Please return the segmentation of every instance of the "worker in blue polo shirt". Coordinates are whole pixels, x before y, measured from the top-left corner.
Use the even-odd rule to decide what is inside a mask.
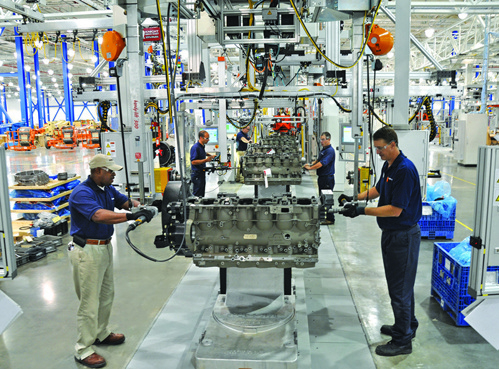
[[[418,222],[422,215],[422,204],[419,175],[415,166],[398,148],[398,140],[396,132],[387,126],[375,131],[373,138],[374,148],[385,162],[382,169],[381,176],[376,186],[358,195],[358,200],[367,200],[379,197],[378,207],[365,207],[351,202],[354,198],[342,194],[338,199],[340,204],[346,202],[342,214],[352,218],[362,214],[376,216],[378,225],[382,231],[381,245],[383,261],[390,299],[395,321],[393,325],[383,325],[380,330],[382,334],[388,335],[393,338],[386,344],[377,346],[375,352],[382,356],[394,356],[412,353],[412,345],[411,340],[415,337],[418,322],[415,316],[414,287],[417,268],[421,234]]]
[[[242,166],[241,159],[245,154],[249,143],[251,143],[251,138],[249,135],[250,128],[251,127],[247,126],[243,128],[238,133],[236,137],[236,162],[238,166],[236,174],[236,182],[243,182],[242,177]]]
[[[320,152],[318,159],[311,164],[306,164],[302,167],[308,170],[317,170],[319,193],[320,195],[322,190],[334,190],[335,182],[334,173],[335,175],[335,151],[331,144],[331,136],[329,132],[322,132],[320,138],[321,144],[323,148]],[[334,217],[328,215],[328,219],[322,222],[321,224],[334,224]]]
[[[119,213],[114,212],[114,208],[130,210],[130,200],[111,185],[115,177],[115,171],[121,170],[122,166],[116,164],[111,157],[102,154],[98,154],[92,158],[89,164],[91,173],[86,180],[75,187],[69,199],[69,208],[71,215],[71,229],[70,233],[73,238],[73,242],[70,246],[69,256],[73,267],[73,276],[76,293],[80,302],[77,314],[77,325],[78,335],[75,347],[75,361],[90,368],[100,368],[106,365],[105,359],[94,351],[92,345],[117,345],[125,342],[125,335],[118,333],[113,333],[109,330],[108,326],[114,295],[113,266],[113,249],[110,241],[114,231],[113,225],[131,220],[137,220],[142,215],[148,223],[155,216],[150,210],[141,210],[135,213],[123,212]],[[141,205],[137,201],[131,200],[134,206]]]
[[[206,169],[206,163],[211,161],[215,157],[205,152],[205,146],[209,141],[210,136],[208,132],[204,130],[201,130],[198,135],[199,139],[191,148],[190,152],[191,168],[191,181],[193,185],[193,191],[192,193],[194,196],[203,197],[205,196],[206,180],[205,167]]]

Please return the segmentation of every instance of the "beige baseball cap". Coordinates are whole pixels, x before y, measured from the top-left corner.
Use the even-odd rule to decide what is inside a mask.
[[[107,156],[103,154],[96,154],[90,161],[89,165],[90,169],[99,168],[107,168],[113,171],[119,171],[123,169],[123,167],[115,163],[110,156]]]

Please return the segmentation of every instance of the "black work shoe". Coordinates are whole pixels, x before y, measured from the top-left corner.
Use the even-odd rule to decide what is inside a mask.
[[[384,356],[391,356],[404,355],[411,354],[412,352],[412,346],[411,342],[405,345],[400,346],[393,343],[393,341],[390,341],[386,344],[377,346],[375,351],[377,355]]]
[[[393,325],[382,325],[380,329],[380,332],[383,334],[390,336],[392,336],[392,333]],[[412,334],[411,339],[414,339],[416,336],[416,331],[414,330]]]

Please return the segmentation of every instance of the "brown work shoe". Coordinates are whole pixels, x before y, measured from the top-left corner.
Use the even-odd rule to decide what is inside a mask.
[[[77,359],[75,356],[75,361],[81,364],[90,368],[101,368],[105,366],[106,366],[106,360],[101,356],[96,353],[94,353],[84,359]]]
[[[107,338],[102,341],[98,339],[95,340],[94,345],[117,345],[121,344],[125,341],[125,337],[124,334],[117,333],[110,333]]]

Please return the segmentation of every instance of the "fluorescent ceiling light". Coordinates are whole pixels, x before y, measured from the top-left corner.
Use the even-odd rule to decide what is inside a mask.
[[[425,30],[425,36],[428,38],[432,37],[434,35],[435,31],[433,28],[429,28]]]

